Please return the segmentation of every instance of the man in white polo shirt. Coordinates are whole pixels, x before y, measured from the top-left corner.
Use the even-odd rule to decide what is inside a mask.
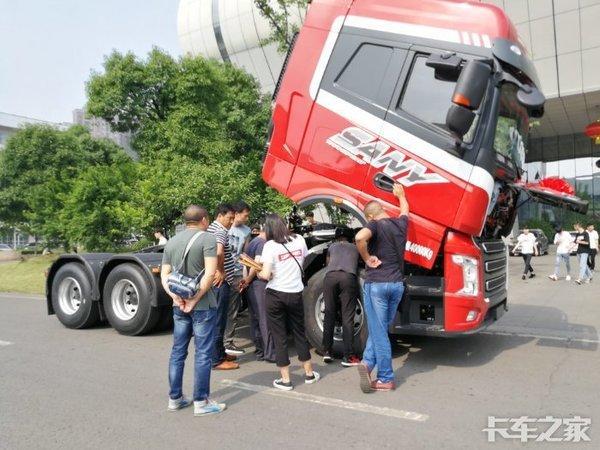
[[[555,265],[555,269],[553,274],[548,276],[552,280],[557,282],[560,269],[561,263],[565,264],[567,273],[566,277],[566,281],[571,281],[570,271],[571,273],[570,258],[570,253],[574,245],[574,239],[569,232],[562,229],[562,227],[557,227],[554,239],[554,244],[557,245]]]

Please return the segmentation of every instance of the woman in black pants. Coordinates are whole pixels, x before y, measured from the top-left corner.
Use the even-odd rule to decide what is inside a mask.
[[[251,326],[256,348],[257,358],[271,363],[275,363],[275,352],[272,334],[268,327],[265,296],[267,282],[257,277],[257,270],[251,267],[243,281],[243,287],[246,289],[249,309],[251,313]],[[266,243],[266,236],[264,230],[264,225],[260,224],[260,233],[246,246],[245,253],[251,258],[260,263],[261,261],[263,248]]]
[[[307,253],[307,248],[303,237],[291,233],[283,220],[277,214],[268,214],[265,221],[265,230],[267,242],[264,246],[261,259],[263,264],[263,270],[257,275],[263,279],[268,280],[266,292],[266,302],[268,325],[273,336],[276,358],[276,364],[280,368],[281,378],[274,380],[273,387],[284,390],[293,390],[293,385],[290,379],[289,367],[290,363],[287,345],[288,330],[293,334],[299,361],[303,363],[305,374],[305,383],[312,384],[319,380],[320,375],[312,370],[310,348],[305,335],[302,292],[304,288],[303,281],[302,264]]]

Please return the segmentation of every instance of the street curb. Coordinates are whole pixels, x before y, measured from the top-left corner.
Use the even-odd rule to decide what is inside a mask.
[[[23,299],[38,300],[44,300],[45,296],[41,294],[30,294],[14,292],[0,292],[0,299],[13,299],[16,297]]]

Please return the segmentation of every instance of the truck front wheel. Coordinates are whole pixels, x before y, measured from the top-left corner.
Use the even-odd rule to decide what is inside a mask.
[[[92,300],[92,285],[82,265],[78,263],[68,263],[58,269],[52,284],[52,290],[51,294],[53,308],[60,322],[66,327],[78,329],[91,327],[99,321],[99,303]]]
[[[147,333],[153,329],[159,318],[159,309],[151,305],[151,294],[147,280],[141,268],[134,264],[121,264],[110,272],[105,283],[103,293],[103,302],[105,314],[111,326],[121,334],[130,335],[141,335]]]
[[[311,277],[303,294],[306,334],[310,344],[317,349],[322,350],[323,327],[324,317],[323,287],[326,270],[324,267]],[[366,319],[361,296],[358,300],[355,313],[354,320],[353,349],[356,355],[361,356],[365,346],[368,335]],[[335,355],[339,356],[343,354],[342,326],[339,318],[336,322],[334,332],[334,341],[332,350]]]

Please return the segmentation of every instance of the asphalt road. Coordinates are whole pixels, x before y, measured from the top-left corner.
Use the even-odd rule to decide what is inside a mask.
[[[45,303],[38,297],[0,294],[0,449],[60,448],[212,448],[216,449],[279,448],[452,448],[579,447],[598,448],[600,408],[598,330],[600,326],[600,282],[580,286],[563,281],[553,282],[544,277],[551,271],[552,256],[533,259],[539,275],[530,281],[519,280],[520,258],[511,258],[510,311],[490,329],[477,335],[453,339],[406,337],[395,348],[394,366],[399,386],[393,393],[361,394],[355,369],[315,363],[323,378],[315,385],[301,385],[301,371],[296,359],[291,360],[296,388],[291,394],[269,388],[276,373],[273,365],[254,361],[246,327],[240,331],[248,351],[238,371],[212,373],[213,398],[227,402],[228,408],[222,415],[196,418],[191,409],[167,413],[167,364],[171,341],[169,333],[138,337],[123,337],[107,326],[84,330],[66,330],[53,316],[45,316]],[[503,439],[489,445],[485,429],[489,417],[570,417],[576,415],[592,418],[591,443],[521,443],[514,439]],[[185,377],[186,392],[191,393],[191,363]]]

